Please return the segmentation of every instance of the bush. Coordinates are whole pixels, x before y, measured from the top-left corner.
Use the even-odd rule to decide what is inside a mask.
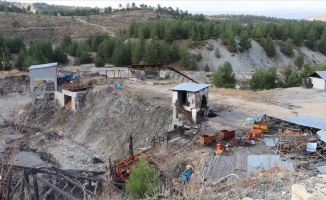
[[[96,67],[104,67],[105,63],[103,59],[100,57],[96,57],[94,61]]]
[[[218,48],[215,49],[215,54],[216,58],[220,58],[221,57],[220,52]]]
[[[80,59],[80,63],[82,64],[91,63],[93,62],[93,60],[89,53],[87,52],[82,52],[79,58]]]
[[[207,72],[211,71],[210,70],[209,66],[208,65],[207,63],[204,67],[204,71]]]
[[[207,50],[212,51],[214,48],[212,44],[213,43],[209,43],[207,47]]]
[[[234,72],[233,71],[231,63],[227,61],[227,62],[224,63],[223,66],[219,66],[219,67],[212,75],[212,84],[217,87],[232,88],[236,87],[235,86],[236,81]]]
[[[277,87],[277,78],[276,69],[275,67],[271,67],[273,68],[265,69],[259,68],[255,70],[254,74],[253,74],[251,79],[249,83],[251,89],[254,90],[271,89]]]
[[[154,193],[156,188],[158,188],[158,178],[156,174],[153,166],[148,166],[145,156],[141,156],[137,164],[131,168],[131,173],[129,177],[129,180],[126,185],[126,189],[130,196],[137,199],[146,197],[145,196],[145,195],[152,196]]]

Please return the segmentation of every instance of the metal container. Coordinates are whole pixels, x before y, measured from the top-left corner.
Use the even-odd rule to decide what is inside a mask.
[[[216,142],[216,134],[214,133],[206,133],[208,134],[204,134],[200,136],[199,137],[199,141],[201,145],[209,145],[215,142]]]
[[[254,123],[253,125],[253,129],[263,130],[261,131],[265,132],[268,132],[269,123],[267,122],[261,122],[257,123]]]
[[[219,133],[219,138],[222,140],[228,139],[234,137],[235,135],[235,130],[231,129],[227,129],[229,130],[221,130]]]

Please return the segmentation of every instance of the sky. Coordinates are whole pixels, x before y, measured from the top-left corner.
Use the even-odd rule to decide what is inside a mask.
[[[35,2],[45,2],[49,4],[80,6],[94,7],[96,6],[101,8],[110,6],[117,9],[120,3],[124,8],[129,1],[130,5],[133,1],[138,6],[142,4],[150,5],[156,8],[159,3],[163,7],[168,7],[170,6],[175,9],[178,7],[179,9],[184,11],[186,10],[192,13],[213,14],[219,14],[223,13],[230,14],[253,14],[262,15],[270,13],[274,13],[276,15],[299,13],[306,13],[306,15],[317,15],[322,13],[326,13],[326,1],[322,0],[313,1],[309,0],[285,0],[281,1],[257,0],[248,1],[242,0],[238,1],[234,0],[213,0],[207,1],[193,0],[187,1],[183,0],[179,1],[173,0],[165,0],[157,1],[147,0],[143,1],[133,0],[122,0],[118,1],[114,0],[77,0],[68,0],[64,1],[50,0],[22,0],[19,2],[26,2],[30,3]],[[8,0],[11,1],[18,1],[16,0]]]

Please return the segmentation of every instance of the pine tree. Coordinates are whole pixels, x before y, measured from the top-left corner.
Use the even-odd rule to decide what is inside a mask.
[[[299,53],[295,60],[294,59],[294,63],[300,70],[301,68],[302,67],[304,63],[304,59],[302,53]]]
[[[281,48],[282,52],[288,56],[292,56],[293,54],[293,45],[291,39],[288,38],[285,43],[284,47]]]
[[[217,87],[234,88],[235,86],[236,81],[234,72],[233,71],[231,63],[227,61],[223,65],[218,67],[218,68],[212,75],[212,84]]]
[[[264,48],[267,55],[267,56],[271,57],[275,56],[276,52],[276,51],[273,41],[271,37],[268,37],[268,38],[264,40]]]
[[[307,35],[306,43],[305,43],[307,47],[313,50],[314,50],[316,46],[317,36],[317,32],[315,28],[313,26],[309,31]]]
[[[243,31],[242,33],[241,31],[240,38],[240,46],[246,50],[250,49],[252,45],[251,46],[251,41],[249,35],[247,31]]]
[[[326,27],[325,30],[324,30],[321,38],[319,42],[318,48],[321,53],[325,55],[326,55]]]

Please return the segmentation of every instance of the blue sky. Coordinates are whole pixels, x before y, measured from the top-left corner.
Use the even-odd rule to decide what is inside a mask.
[[[171,6],[175,9],[177,7],[182,10],[187,10],[192,13],[215,14],[225,13],[246,14],[260,14],[265,12],[263,11],[275,11],[286,12],[290,10],[298,12],[304,12],[309,11],[312,15],[315,11],[317,15],[325,11],[326,14],[326,1],[321,0],[317,1],[303,0],[297,1],[293,0],[273,1],[261,0],[247,1],[243,0],[237,1],[230,0],[226,1],[221,0],[199,1],[201,0],[181,1],[170,0],[156,1],[149,0],[141,1],[131,1],[123,0],[119,1],[111,0],[91,0],[93,1],[85,0],[68,0],[64,1],[50,0],[39,0],[35,1],[31,0],[23,0],[20,2],[45,2],[51,4],[63,5],[96,7],[106,7],[111,6],[116,9],[120,3],[125,7],[128,2],[130,3],[135,2],[137,6],[144,3],[155,7],[159,4],[162,6],[167,7]],[[8,0],[11,1],[16,1],[14,0]]]

